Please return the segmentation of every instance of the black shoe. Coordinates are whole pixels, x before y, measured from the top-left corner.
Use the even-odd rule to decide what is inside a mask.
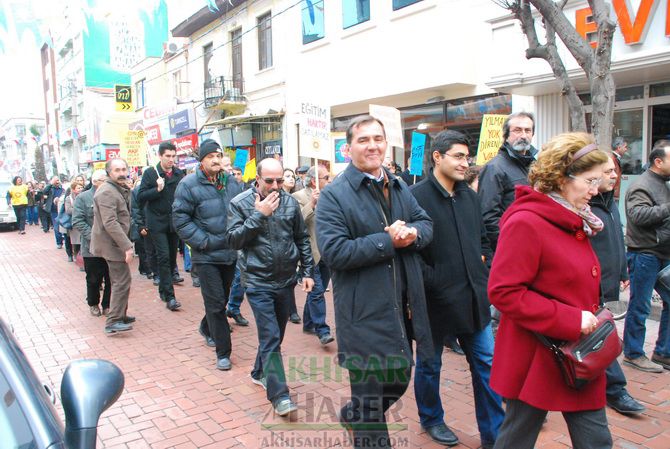
[[[72,262],[74,261],[72,256],[68,256],[68,262]]]
[[[57,247],[57,249],[62,249],[63,245],[62,244],[58,244]]]
[[[172,280],[173,284],[179,284],[184,282],[184,279],[178,274],[173,274]]]
[[[227,357],[223,357],[219,359],[218,358],[216,365],[218,370],[229,370],[232,368],[232,364],[229,358]]]
[[[226,316],[233,319],[235,323],[236,324],[240,326],[248,326],[249,324],[248,320],[243,317],[240,312],[236,312],[226,311]]]
[[[146,273],[147,280],[148,279],[150,280],[154,278],[154,277],[153,273]]]
[[[181,306],[181,305],[175,298],[171,298],[167,301],[166,305],[166,309],[167,308],[171,311],[175,311],[179,309]]]
[[[206,346],[211,347],[216,347],[216,344],[213,338],[210,336],[205,335],[205,334],[202,329],[203,328],[198,328],[198,331],[201,336],[205,339]]]
[[[154,286],[158,286],[160,283],[160,279],[156,274],[153,278],[153,284]]]
[[[132,330],[133,326],[132,325],[121,322],[115,322],[110,325],[106,326],[105,327],[105,331],[107,334],[111,334]]]
[[[626,415],[635,415],[643,413],[647,408],[641,404],[633,398],[628,393],[624,391],[618,398],[607,397],[607,405],[611,408],[620,413]]]
[[[445,347],[449,348],[450,350],[459,355],[464,356],[465,354],[462,348],[458,342],[456,338],[448,338],[445,342]]]
[[[137,319],[133,316],[127,315],[123,317],[123,323],[127,324],[134,323],[136,320]]]
[[[435,426],[432,426],[424,429],[432,439],[434,441],[440,444],[448,446],[454,446],[458,444],[459,440],[457,436],[447,426],[443,423]]]
[[[299,315],[296,313],[292,313],[289,317],[289,321],[295,324],[297,324],[301,323],[301,319]]]
[[[202,287],[201,286],[201,282],[200,284],[199,278],[194,278],[193,281],[193,287],[198,288]]]
[[[334,337],[329,333],[327,333],[319,337],[320,344],[323,346],[324,346],[334,341]]]

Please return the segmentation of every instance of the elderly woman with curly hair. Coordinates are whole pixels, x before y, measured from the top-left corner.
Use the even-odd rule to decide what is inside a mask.
[[[516,200],[502,217],[500,237],[490,274],[488,289],[490,301],[501,313],[490,382],[493,389],[507,399],[506,415],[495,444],[496,449],[532,449],[548,411],[561,411],[567,424],[574,448],[611,449],[612,443],[605,412],[605,373],[579,390],[570,388],[564,381],[551,351],[540,342],[536,333],[557,340],[574,341],[594,330],[597,321],[593,313],[599,306],[600,266],[588,238],[603,229],[602,221],[589,210],[588,201],[598,193],[608,155],[597,148],[591,135],[584,133],[567,133],[556,136],[547,143],[529,173],[530,186],[516,187]]]

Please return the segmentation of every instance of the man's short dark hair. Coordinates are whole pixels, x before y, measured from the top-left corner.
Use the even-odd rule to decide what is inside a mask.
[[[510,127],[509,123],[512,119],[520,117],[524,117],[529,118],[533,123],[532,130],[535,135],[535,119],[533,114],[529,112],[521,111],[509,115],[505,120],[502,127],[503,131],[503,138],[505,141],[509,137],[510,131]]]
[[[354,129],[362,125],[370,123],[375,122],[379,123],[382,129],[385,139],[386,137],[385,128],[383,123],[378,119],[370,115],[361,115],[351,119],[347,126],[346,133],[346,140],[347,144],[351,144],[353,136]]]
[[[626,141],[623,136],[619,136],[615,137],[612,143],[612,149],[615,151],[626,143]]]
[[[431,146],[431,158],[430,156],[431,165],[434,166],[435,162],[432,156],[432,153],[436,151],[443,155],[455,145],[460,144],[467,146],[469,148],[470,141],[466,135],[458,131],[452,130],[447,130],[440,132],[432,141]]]
[[[649,165],[653,168],[655,159],[659,159],[664,160],[666,156],[666,148],[670,147],[670,140],[663,139],[656,142],[653,147],[649,155]]]
[[[238,167],[233,167],[232,170],[234,172],[239,172],[241,174],[243,173],[242,169]]]
[[[161,157],[165,152],[166,151],[176,151],[176,146],[172,143],[168,141],[164,141],[166,142],[161,142],[159,145],[158,152]]]

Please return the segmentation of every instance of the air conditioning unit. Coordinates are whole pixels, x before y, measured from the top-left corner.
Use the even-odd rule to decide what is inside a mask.
[[[171,39],[163,44],[164,50],[164,57],[169,57],[173,56],[181,50],[186,47],[187,43],[177,39]]]

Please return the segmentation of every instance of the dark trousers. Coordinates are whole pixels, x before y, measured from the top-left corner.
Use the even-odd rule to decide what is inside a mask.
[[[139,260],[138,269],[141,274],[146,274],[152,272],[149,266],[148,260],[145,249],[144,244],[144,240],[141,236],[139,239],[134,242],[135,253],[138,255]]]
[[[39,218],[44,232],[48,232],[50,230],[51,226],[51,217],[49,213],[45,211],[40,207],[39,209],[38,207]]]
[[[250,376],[256,379],[266,378],[267,389],[266,393],[268,400],[274,404],[278,401],[289,397],[289,393],[281,353],[281,344],[283,340],[288,319],[290,303],[294,297],[293,291],[295,286],[291,285],[282,289],[268,290],[251,287],[246,290],[247,297],[255,318],[259,343],[255,364]]]
[[[17,206],[13,206],[17,221],[19,231],[23,231],[25,230],[26,218],[26,212],[27,206],[25,205],[21,205]]]
[[[73,248],[69,234],[70,233],[64,233],[66,234],[61,234],[62,236],[65,249],[66,253],[68,257],[73,257]]]
[[[158,268],[157,259],[152,239],[148,236],[142,238],[144,244],[145,254],[150,274],[151,272],[154,276],[158,276]]]
[[[232,348],[229,324],[226,315],[226,306],[235,270],[235,265],[194,263],[192,268],[196,269],[201,281],[201,293],[203,297],[205,309],[205,315],[201,321],[200,328],[203,334],[211,337],[215,340],[217,358],[230,357]]]
[[[107,317],[106,324],[108,326],[116,322],[121,322],[126,315],[131,284],[131,275],[129,265],[125,262],[107,261],[111,283],[110,311]]]
[[[400,399],[407,389],[411,378],[411,366],[399,369],[379,370],[350,370],[351,401],[346,404],[340,411],[340,419],[353,428],[353,445],[356,449],[367,448],[391,448],[385,414],[392,405]]]
[[[110,307],[111,284],[108,266],[104,258],[94,257],[84,257],[84,267],[86,275],[87,295],[87,302],[89,306],[95,306],[100,305],[100,287],[104,279],[104,287],[102,299],[102,308],[106,309]]]
[[[543,423],[548,412],[534,407],[520,400],[508,399],[506,403],[506,414],[495,444],[494,449],[533,449]],[[611,449],[613,444],[607,421],[605,407],[601,409],[575,412],[561,412],[566,422],[572,443],[573,449]]]
[[[617,399],[626,392],[626,388],[627,382],[624,374],[616,358],[606,370],[606,394],[608,398]]]
[[[313,329],[319,337],[330,333],[330,329],[326,322],[326,303],[324,295],[328,284],[330,281],[330,270],[321,260],[314,268],[314,273],[313,278],[314,282],[314,286],[312,290],[307,296],[303,314],[303,330],[309,330]]]
[[[60,232],[57,219],[58,217],[58,213],[52,210],[50,214],[51,216],[51,220],[53,227],[53,228],[57,246],[62,246],[63,244],[63,236]]]
[[[176,258],[178,247],[178,238],[177,234],[172,232],[163,233],[149,232],[153,243],[157,258],[158,272],[160,280],[159,287],[159,294],[162,299],[166,301],[175,297],[173,282],[173,266],[176,265]]]

